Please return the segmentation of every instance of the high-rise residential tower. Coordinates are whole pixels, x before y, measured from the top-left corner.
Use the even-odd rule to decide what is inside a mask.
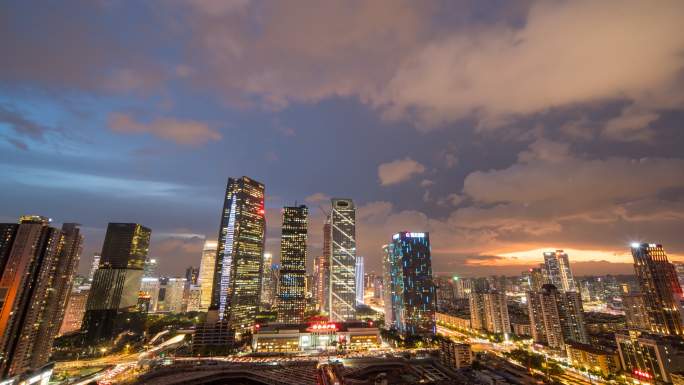
[[[201,258],[198,282],[200,286],[200,311],[207,311],[211,302],[215,268],[216,263],[217,243],[216,241],[211,241],[207,240],[204,244]]]
[[[528,310],[533,338],[536,342],[545,344],[565,355],[565,344],[571,341],[582,343],[589,343],[584,323],[582,303],[580,293],[575,291],[560,292],[553,284],[545,284],[539,292],[527,292]]]
[[[683,331],[679,305],[679,301],[682,297],[682,290],[679,284],[674,266],[669,261],[661,244],[634,243],[631,248],[636,276],[643,295],[644,304],[648,315],[651,331],[656,333],[670,335],[682,335]]]
[[[218,246],[210,312],[216,312],[207,317],[208,322],[226,322],[239,334],[249,331],[254,327],[260,302],[261,276],[263,269],[263,256],[266,224],[264,202],[264,185],[250,178],[244,176],[240,178],[229,178],[227,185],[219,232]]]
[[[508,312],[507,301],[505,293],[496,291],[482,293],[480,292],[472,292],[470,295],[470,302],[471,324],[473,329],[480,330],[485,330],[492,333],[498,333],[507,334],[511,332],[510,320]]]
[[[435,334],[436,296],[432,275],[431,259],[429,237],[428,233],[402,232],[393,235],[391,243],[385,247],[386,256],[385,263],[385,276],[389,280],[385,282],[386,302],[386,325],[395,327],[399,332],[406,334]]]
[[[357,256],[356,259],[355,271],[356,277],[356,305],[364,305],[364,292],[365,294],[364,286],[365,282],[364,271],[364,258],[361,256]]]
[[[144,316],[137,307],[138,296],[144,271],[145,262],[148,255],[151,230],[144,226],[134,223],[109,223],[104,242],[99,267],[95,274],[87,304],[82,329],[85,333],[86,342],[91,344],[109,341],[121,332],[128,330],[135,332],[141,332],[144,325]]]
[[[0,378],[15,376],[40,369],[48,363],[52,348],[52,342],[60,328],[73,278],[74,270],[80,256],[82,241],[78,225],[68,223],[64,224],[61,231],[49,225],[50,219],[38,216],[22,216],[18,226],[1,226],[17,229],[11,234],[6,234],[0,245],[0,249],[10,248],[9,254],[5,252],[4,270],[0,273],[0,354]]]
[[[307,206],[301,205],[294,207],[284,207],[282,214],[281,257],[280,282],[278,294],[278,322],[285,323],[303,323],[306,304],[306,266],[307,244],[308,210]]]
[[[573,275],[571,271],[568,256],[563,250],[557,250],[554,252],[544,252],[544,261],[546,273],[548,277],[548,283],[553,284],[560,291],[577,291]]]
[[[328,312],[330,321],[341,321],[352,320],[356,318],[356,278],[355,274],[356,256],[356,237],[355,233],[356,223],[355,207],[352,199],[344,199],[334,198],[331,200],[332,208],[328,220],[330,227],[330,262]]]

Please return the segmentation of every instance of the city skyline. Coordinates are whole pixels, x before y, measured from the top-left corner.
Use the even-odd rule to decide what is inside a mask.
[[[366,271],[379,271],[384,238],[398,229],[409,228],[432,233],[434,272],[476,275],[484,271],[515,273],[545,250],[564,249],[574,259],[574,273],[630,271],[630,256],[623,246],[632,242],[664,243],[672,260],[684,259],[684,243],[677,230],[684,226],[681,125],[684,120],[680,20],[682,2],[666,1],[660,8],[641,1],[627,1],[618,12],[613,4],[581,1],[565,3],[428,1],[424,6],[402,2],[334,2],[299,13],[281,4],[259,5],[247,0],[231,7],[212,6],[213,0],[126,5],[118,2],[67,3],[38,10],[28,1],[10,2],[3,13],[10,22],[0,40],[4,55],[0,63],[0,147],[1,201],[11,202],[1,214],[3,223],[31,213],[81,223],[86,242],[80,272],[101,246],[108,221],[144,223],[154,230],[149,251],[165,274],[178,274],[200,255],[204,239],[216,239],[215,211],[220,210],[224,179],[230,175],[249,175],[266,184],[267,248],[278,260],[279,208],[297,201],[311,206],[311,236],[317,240],[324,216],[317,206],[334,195],[353,198],[358,208],[358,254],[366,257]],[[309,255],[320,255],[321,241],[311,242]],[[638,39],[623,31],[645,31]]]

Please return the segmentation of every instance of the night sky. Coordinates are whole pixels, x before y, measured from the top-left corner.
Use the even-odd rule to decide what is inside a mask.
[[[542,259],[541,250],[562,248],[568,251],[575,274],[631,273],[630,241],[662,243],[672,259],[684,259],[684,1],[384,1],[116,0],[3,1],[0,13],[0,220],[14,223],[21,214],[41,214],[60,222],[81,222],[87,239],[79,271],[85,272],[93,252],[100,251],[107,222],[138,222],[153,229],[150,255],[159,259],[162,274],[180,275],[188,265],[198,265],[204,237],[215,240],[227,177],[247,175],[265,184],[267,195],[267,251],[279,254],[280,207],[298,202],[310,206],[310,260],[321,252],[323,213],[331,197],[349,197],[356,201],[358,254],[366,257],[366,271],[380,271],[381,249],[395,231],[430,231],[434,273],[467,275],[516,274]]]

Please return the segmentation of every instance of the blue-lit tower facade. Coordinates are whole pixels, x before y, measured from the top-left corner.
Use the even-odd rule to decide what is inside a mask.
[[[207,321],[227,322],[238,334],[249,331],[254,327],[260,302],[260,297],[265,233],[264,184],[244,176],[240,178],[229,178],[227,185],[219,232],[212,298],[210,310]]]
[[[385,248],[384,272],[385,276],[385,296],[386,324],[397,329],[402,334],[435,334],[436,294],[432,274],[429,234],[421,232],[401,232],[393,235],[392,240]]]

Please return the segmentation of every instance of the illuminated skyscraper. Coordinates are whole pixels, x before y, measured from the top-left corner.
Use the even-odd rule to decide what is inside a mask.
[[[264,259],[263,264],[261,296],[261,305],[266,309],[271,309],[272,305],[275,301],[277,292],[274,285],[272,266],[273,260],[271,253],[264,253]]]
[[[91,267],[89,271],[88,282],[92,283],[96,272],[99,266],[101,256],[97,253],[93,255],[93,258],[91,263]]]
[[[61,326],[58,335],[62,335],[72,333],[80,330],[85,312],[89,290],[88,286],[76,288],[70,294]]]
[[[557,250],[554,252],[544,252],[544,258],[546,274],[548,275],[548,282],[556,287],[560,291],[577,291],[574,279],[570,267],[568,255],[561,250]]]
[[[326,295],[328,284],[329,259],[324,254],[315,258],[314,263],[314,281],[313,294],[316,304],[316,308],[320,311],[324,311],[327,297]]]
[[[661,244],[634,243],[631,248],[636,276],[643,295],[644,303],[652,332],[669,335],[679,335],[683,334],[679,305],[679,301],[682,297],[682,290],[678,282],[674,266],[669,261]]]
[[[52,342],[59,330],[64,314],[68,293],[71,287],[75,267],[80,255],[82,240],[77,224],[64,223],[61,231],[49,226],[50,219],[38,216],[22,216],[18,226],[1,226],[6,230],[10,228],[17,230],[5,233],[0,245],[0,251],[6,258],[3,264],[4,268],[0,275],[0,293],[3,293],[0,303],[0,378],[14,376],[38,369],[47,364],[52,350]]]
[[[644,331],[650,331],[651,329],[647,309],[646,311],[644,296],[640,293],[622,294],[622,306],[625,313],[626,323],[630,329],[636,329]]]
[[[356,256],[356,266],[355,270],[356,278],[356,305],[364,305],[364,292],[365,294],[364,286],[365,282],[364,275],[364,258],[361,256]]]
[[[330,321],[343,321],[356,319],[356,290],[355,286],[356,242],[355,230],[356,224],[355,208],[352,199],[339,199],[335,198],[331,200],[332,208],[329,218],[330,228],[330,263],[329,316]]]
[[[216,262],[217,246],[217,241],[207,241],[204,244],[200,265],[199,277],[200,293],[200,307],[201,311],[207,311],[211,303],[213,283],[214,283],[214,275]]]
[[[145,262],[147,258],[151,233],[150,229],[139,224],[131,223],[109,223],[103,246],[99,267],[95,274],[87,304],[82,328],[85,332],[86,342],[91,344],[109,341],[121,332],[128,330],[135,332],[141,332],[144,325],[144,316],[137,307],[139,292],[144,271]]]
[[[306,304],[306,271],[308,208],[302,205],[295,207],[284,207],[283,211],[281,245],[281,257],[280,284],[278,294],[278,322],[285,323],[303,323]]]
[[[244,176],[240,178],[229,178],[227,186],[219,233],[218,246],[210,311],[216,311],[207,318],[208,322],[217,321],[226,322],[240,334],[251,330],[255,324],[256,316],[260,302],[261,276],[263,269],[263,259],[265,232],[264,185],[250,178]]]
[[[435,334],[436,295],[432,275],[430,246],[428,233],[401,232],[393,235],[392,241],[385,249],[386,254],[385,265],[385,276],[389,280],[385,282],[386,300],[386,322],[387,326],[393,326],[400,332],[406,334]]]

